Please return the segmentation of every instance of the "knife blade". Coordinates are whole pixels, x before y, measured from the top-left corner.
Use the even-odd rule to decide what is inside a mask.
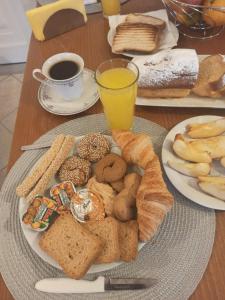
[[[40,291],[44,292],[53,293],[95,293],[104,292],[110,290],[130,290],[143,289],[151,287],[158,282],[154,279],[148,278],[107,278],[100,276],[95,280],[91,281],[87,280],[78,280],[67,278],[47,278],[39,281],[35,284],[35,288]]]

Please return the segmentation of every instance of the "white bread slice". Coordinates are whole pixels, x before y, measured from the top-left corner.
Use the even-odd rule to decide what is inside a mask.
[[[148,24],[156,27],[160,29],[164,29],[166,25],[166,23],[162,20],[158,18],[146,15],[135,13],[137,14],[128,14],[125,20],[126,22],[131,23],[139,23]]]
[[[113,52],[118,53],[126,51],[136,51],[146,53],[150,53],[156,49],[158,44],[159,30],[151,25],[145,24],[122,23],[117,26],[116,33],[113,40],[112,47]]]

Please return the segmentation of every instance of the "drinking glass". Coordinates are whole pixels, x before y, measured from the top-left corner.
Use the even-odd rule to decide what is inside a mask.
[[[103,106],[108,128],[113,129],[119,129],[128,130],[132,128],[134,113],[135,104],[137,92],[137,82],[139,75],[139,71],[137,66],[133,63],[126,59],[111,59],[100,64],[95,73],[95,78],[98,85],[98,89],[101,101]]]
[[[120,0],[101,0],[102,7],[103,13],[104,16],[107,17],[113,15],[121,14],[120,13]]]

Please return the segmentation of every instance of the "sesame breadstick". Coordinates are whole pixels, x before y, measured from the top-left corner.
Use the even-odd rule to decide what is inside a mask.
[[[36,166],[32,171],[23,181],[16,189],[16,194],[20,197],[26,197],[30,191],[35,185],[47,169],[56,156],[62,146],[65,137],[63,134],[59,134],[61,135],[56,136],[49,150],[42,156],[40,160]]]
[[[28,201],[31,201],[35,195],[39,194],[43,194],[49,183],[51,179],[56,173],[68,155],[72,148],[74,144],[75,140],[74,136],[68,135],[65,139],[60,150],[59,151],[54,160],[53,160],[48,168],[37,184],[34,188],[29,194],[27,198]]]

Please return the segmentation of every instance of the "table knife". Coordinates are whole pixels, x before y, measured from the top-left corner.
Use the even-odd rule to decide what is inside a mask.
[[[132,290],[143,289],[151,287],[156,283],[156,279],[146,278],[131,278],[127,279],[123,278],[106,278],[100,275],[96,280],[92,281],[86,280],[78,280],[67,278],[49,278],[38,281],[35,285],[36,289],[43,292],[54,293],[96,293],[103,292],[111,290]]]

